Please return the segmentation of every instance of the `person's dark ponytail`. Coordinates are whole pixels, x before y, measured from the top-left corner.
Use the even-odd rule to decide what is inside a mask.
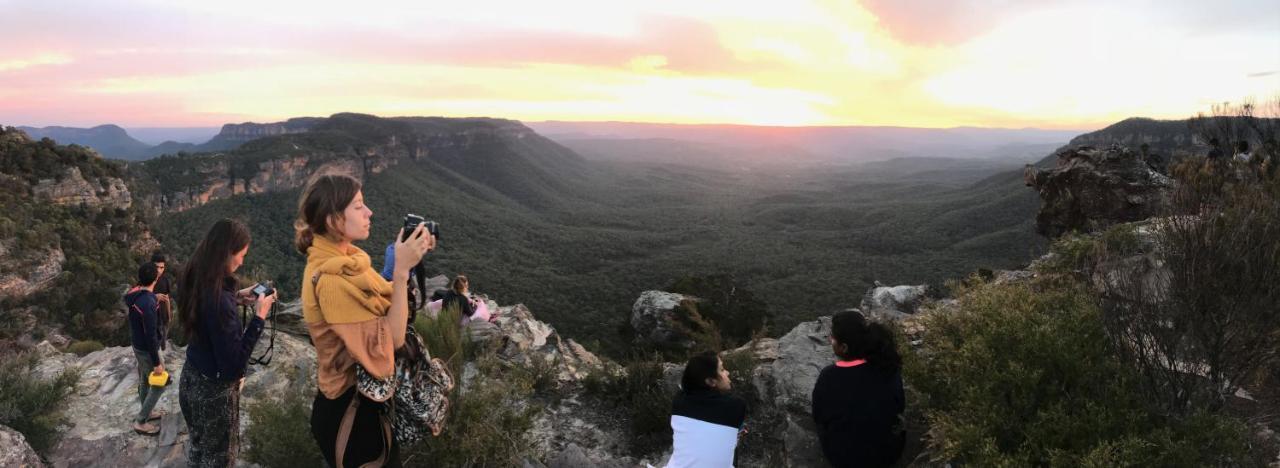
[[[832,336],[838,342],[847,345],[847,354],[838,356],[843,360],[866,359],[868,365],[887,374],[894,374],[900,372],[902,363],[892,330],[880,323],[867,321],[862,314],[855,311],[843,311],[835,314],[832,319]]]

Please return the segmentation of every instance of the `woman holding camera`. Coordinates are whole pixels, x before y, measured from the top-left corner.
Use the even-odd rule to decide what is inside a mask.
[[[396,238],[394,271],[390,282],[372,268],[369,255],[352,242],[368,239],[372,212],[364,203],[360,182],[344,175],[324,175],[313,179],[303,191],[295,224],[297,249],[308,257],[302,281],[303,315],[316,350],[318,391],[313,403],[311,421],[312,433],[330,466],[399,465],[398,447],[384,430],[381,418],[387,411],[386,405],[364,398],[356,389],[356,363],[377,380],[390,377],[394,370],[394,351],[404,345],[409,312],[407,290],[410,271],[435,244],[435,239],[420,225],[406,238],[403,231]]]
[[[190,434],[188,465],[201,467],[234,466],[238,449],[240,388],[250,355],[262,332],[265,318],[275,299],[274,295],[259,297],[251,295],[248,289],[238,291],[235,272],[243,263],[250,241],[249,229],[238,221],[224,219],[215,223],[205,237],[198,245],[180,279],[178,301],[181,323],[189,343],[180,378],[179,403]],[[237,312],[237,304],[246,304],[256,301],[256,313],[245,328]]]

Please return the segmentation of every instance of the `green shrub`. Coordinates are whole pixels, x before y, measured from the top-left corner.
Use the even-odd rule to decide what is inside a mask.
[[[78,341],[72,344],[67,348],[67,352],[75,354],[79,356],[84,356],[93,352],[104,349],[104,345],[98,341],[90,340],[86,340],[84,341]]]
[[[1117,257],[1123,257],[1139,253],[1142,249],[1142,243],[1137,233],[1136,226],[1130,223],[1114,225],[1102,233],[1094,255],[1098,256],[1105,255]]]
[[[701,316],[718,327],[718,335],[723,337],[729,346],[736,346],[746,342],[767,329],[772,318],[766,305],[731,276],[722,274],[703,277],[688,276],[677,280],[665,290],[672,292],[694,296],[704,300],[696,307]]]
[[[405,466],[519,466],[522,458],[532,450],[532,441],[528,436],[535,417],[542,409],[528,402],[533,389],[529,380],[524,378],[509,378],[511,369],[505,368],[491,355],[485,355],[477,361],[479,373],[466,389],[456,388],[451,400],[450,414],[443,432],[437,437],[429,437],[411,447],[402,448],[402,461]]]
[[[73,391],[80,378],[80,372],[76,369],[68,369],[55,378],[44,380],[34,378],[33,374],[37,361],[36,356],[28,354],[19,356],[0,364],[0,375],[6,376],[0,380],[0,425],[7,426],[23,434],[34,449],[43,456],[55,444],[60,434],[57,428],[67,420],[60,410],[65,400]]]
[[[1041,265],[1040,269],[1046,273],[1070,273],[1084,271],[1091,264],[1097,249],[1097,243],[1094,239],[1087,235],[1077,233],[1065,234],[1052,242],[1050,248],[1051,260]]]
[[[633,359],[626,364],[624,372],[615,376],[602,370],[590,373],[584,382],[584,389],[587,393],[601,398],[620,407],[627,420],[631,438],[630,450],[634,456],[647,456],[670,446],[672,433],[669,420],[672,398],[665,385],[664,362],[661,355],[655,354]]]
[[[267,467],[323,466],[323,457],[311,433],[310,425],[311,401],[305,392],[291,390],[280,400],[265,398],[258,400],[248,407],[249,424],[245,433],[248,446],[246,457],[249,461]]]
[[[974,285],[960,293],[958,312],[925,316],[922,320],[926,336],[922,351],[905,354],[904,378],[921,393],[921,404],[931,427],[931,447],[940,456],[974,466],[1078,466],[1085,464],[1116,466],[1210,466],[1237,463],[1245,451],[1243,426],[1237,421],[1204,414],[1184,419],[1165,418],[1139,389],[1134,372],[1119,361],[1109,347],[1095,300],[1080,284],[1056,284],[1048,288],[1044,284]]]
[[[469,358],[474,357],[475,349],[468,336],[461,326],[461,313],[457,306],[443,308],[435,318],[427,316],[425,311],[420,311],[413,325],[433,358],[438,358],[444,361],[456,378],[460,378],[465,361]]]

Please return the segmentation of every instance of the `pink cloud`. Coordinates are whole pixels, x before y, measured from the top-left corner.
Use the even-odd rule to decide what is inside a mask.
[[[1010,0],[943,0],[859,0],[862,5],[877,17],[882,27],[899,40],[911,44],[932,46],[961,43],[988,30],[1013,11],[1038,2],[1017,2]]]

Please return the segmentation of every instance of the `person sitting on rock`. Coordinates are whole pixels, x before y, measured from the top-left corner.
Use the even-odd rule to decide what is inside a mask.
[[[137,283],[124,296],[134,353],[137,360],[138,398],[141,407],[133,422],[133,431],[145,435],[157,435],[161,429],[148,421],[160,419],[164,414],[153,410],[166,387],[151,387],[148,377],[151,372],[159,373],[165,371],[159,351],[162,339],[157,299],[152,290],[156,283],[158,274],[157,265],[149,262],[141,265],[137,272]]]
[[[867,321],[858,311],[843,311],[834,315],[829,340],[837,361],[820,372],[812,393],[812,411],[823,453],[828,462],[835,467],[891,467],[901,455],[905,440],[901,422],[905,401],[901,372],[901,359],[897,352],[892,332],[882,324]]]
[[[432,311],[433,315],[443,308],[456,307],[461,315],[461,320],[464,325],[472,320],[489,321],[491,317],[486,302],[475,299],[469,294],[469,279],[464,275],[460,274],[451,281],[449,289],[444,291],[440,298],[428,304]]]
[[[689,359],[682,376],[681,389],[676,395],[672,404],[671,426],[673,431],[673,452],[666,466],[672,468],[732,467],[736,445],[744,424],[747,411],[745,401],[728,394],[731,384],[728,371],[724,369],[722,361],[715,352],[709,351],[695,355]]]

